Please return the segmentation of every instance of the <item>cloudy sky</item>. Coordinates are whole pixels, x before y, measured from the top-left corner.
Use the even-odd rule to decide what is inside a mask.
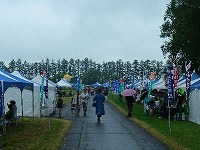
[[[16,60],[20,58],[22,61],[33,62],[40,62],[48,58],[56,61],[60,59],[81,59],[88,58],[99,63],[106,61],[114,61],[121,59],[124,61],[129,61],[138,60],[138,61],[150,59],[150,60],[165,61],[160,48],[164,40],[159,37],[160,33],[160,27],[163,22],[163,17],[166,10],[166,4],[169,4],[170,0],[14,0],[0,0],[0,43],[1,59],[5,64],[9,63],[12,59]]]

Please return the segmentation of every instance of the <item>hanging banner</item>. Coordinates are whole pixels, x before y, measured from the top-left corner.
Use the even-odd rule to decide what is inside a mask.
[[[174,88],[176,88],[178,84],[178,67],[176,65],[174,68],[173,81],[174,79]]]
[[[171,69],[170,67],[167,67],[167,72],[168,86],[168,99],[169,101],[173,101],[174,97],[173,94],[174,96],[173,87],[173,83]]]

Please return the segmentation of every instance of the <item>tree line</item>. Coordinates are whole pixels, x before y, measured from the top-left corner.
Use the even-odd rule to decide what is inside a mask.
[[[164,65],[162,61],[151,60],[141,61],[135,60],[132,62],[128,61],[124,62],[120,59],[115,62],[114,61],[104,62],[102,64],[94,62],[92,59],[86,58],[84,60],[76,59],[71,59],[69,60],[63,59],[57,61],[46,59],[46,61],[42,60],[41,62],[30,63],[26,61],[22,62],[21,59],[16,60],[12,59],[8,66],[5,66],[3,62],[0,62],[0,67],[7,71],[11,73],[16,70],[17,70],[21,73],[26,77],[30,79],[34,78],[38,74],[42,74],[42,70],[46,70],[46,66],[48,66],[48,75],[49,79],[56,83],[67,74],[72,76],[71,82],[74,84],[79,76],[84,84],[92,84],[96,82],[102,83],[109,82],[112,80],[123,79],[128,81],[126,82],[130,82],[131,75],[134,75],[134,80],[142,79],[144,69],[147,77],[149,78],[150,72],[156,72],[157,77],[160,77],[163,71]]]

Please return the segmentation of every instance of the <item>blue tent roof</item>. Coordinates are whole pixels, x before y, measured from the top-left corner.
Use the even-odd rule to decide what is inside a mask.
[[[200,80],[191,85],[189,90],[191,91],[196,89],[200,89]]]
[[[184,75],[177,81],[179,82],[187,78],[186,77],[185,75]]]
[[[21,91],[25,88],[28,87],[32,90],[33,90],[33,83],[31,83],[22,79],[19,78],[11,74],[0,68],[0,79],[2,84],[3,82],[3,92],[5,92],[9,87],[14,86],[18,87]]]
[[[97,82],[91,85],[94,87],[97,87],[102,85],[100,84]]]
[[[110,85],[108,81],[107,83],[103,83],[102,86],[105,87],[110,87]]]
[[[191,76],[191,80],[194,80],[200,77],[199,76],[196,72],[193,72]]]

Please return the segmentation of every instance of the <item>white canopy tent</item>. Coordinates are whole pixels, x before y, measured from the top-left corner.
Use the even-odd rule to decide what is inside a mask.
[[[31,102],[33,101],[33,90],[34,88],[33,83],[28,82],[25,80],[19,78],[9,73],[2,69],[0,69],[1,81],[1,86],[2,90],[1,91],[3,94],[3,100],[4,110],[5,108],[4,112],[8,111],[8,108],[4,106],[9,103],[10,103],[10,100],[14,100],[16,102],[17,110],[17,115],[20,116],[24,116],[24,108],[25,102],[23,99],[23,93],[26,92],[30,93],[31,96],[30,97],[29,101]]]
[[[34,90],[33,101],[34,102],[30,101],[32,96],[32,94],[28,91],[27,90],[23,91],[22,95],[24,104],[24,116],[30,116],[39,117],[40,115],[40,101],[41,103],[40,96],[40,84],[37,83],[27,78],[18,71],[13,71],[11,74],[17,77],[27,81],[34,84]]]
[[[190,95],[189,98],[189,120],[195,123],[200,124],[200,108],[199,110],[200,106],[200,90],[193,90]]]
[[[166,84],[165,86],[165,81],[164,76],[161,76],[161,77],[156,83],[152,85],[152,89],[157,89],[158,91],[162,89],[167,89]]]
[[[54,109],[56,106],[56,93],[55,95],[56,88],[56,84],[53,82],[49,80],[48,81],[48,98],[45,98],[45,95],[43,100],[45,109],[43,115],[48,116],[49,114],[53,113]],[[32,81],[33,81],[41,85],[42,81],[42,79],[41,75],[37,75],[36,77],[31,80]],[[44,80],[44,86],[46,86],[46,77]]]
[[[58,83],[57,81],[57,85],[63,87],[72,87],[72,86],[66,79],[62,78]]]

